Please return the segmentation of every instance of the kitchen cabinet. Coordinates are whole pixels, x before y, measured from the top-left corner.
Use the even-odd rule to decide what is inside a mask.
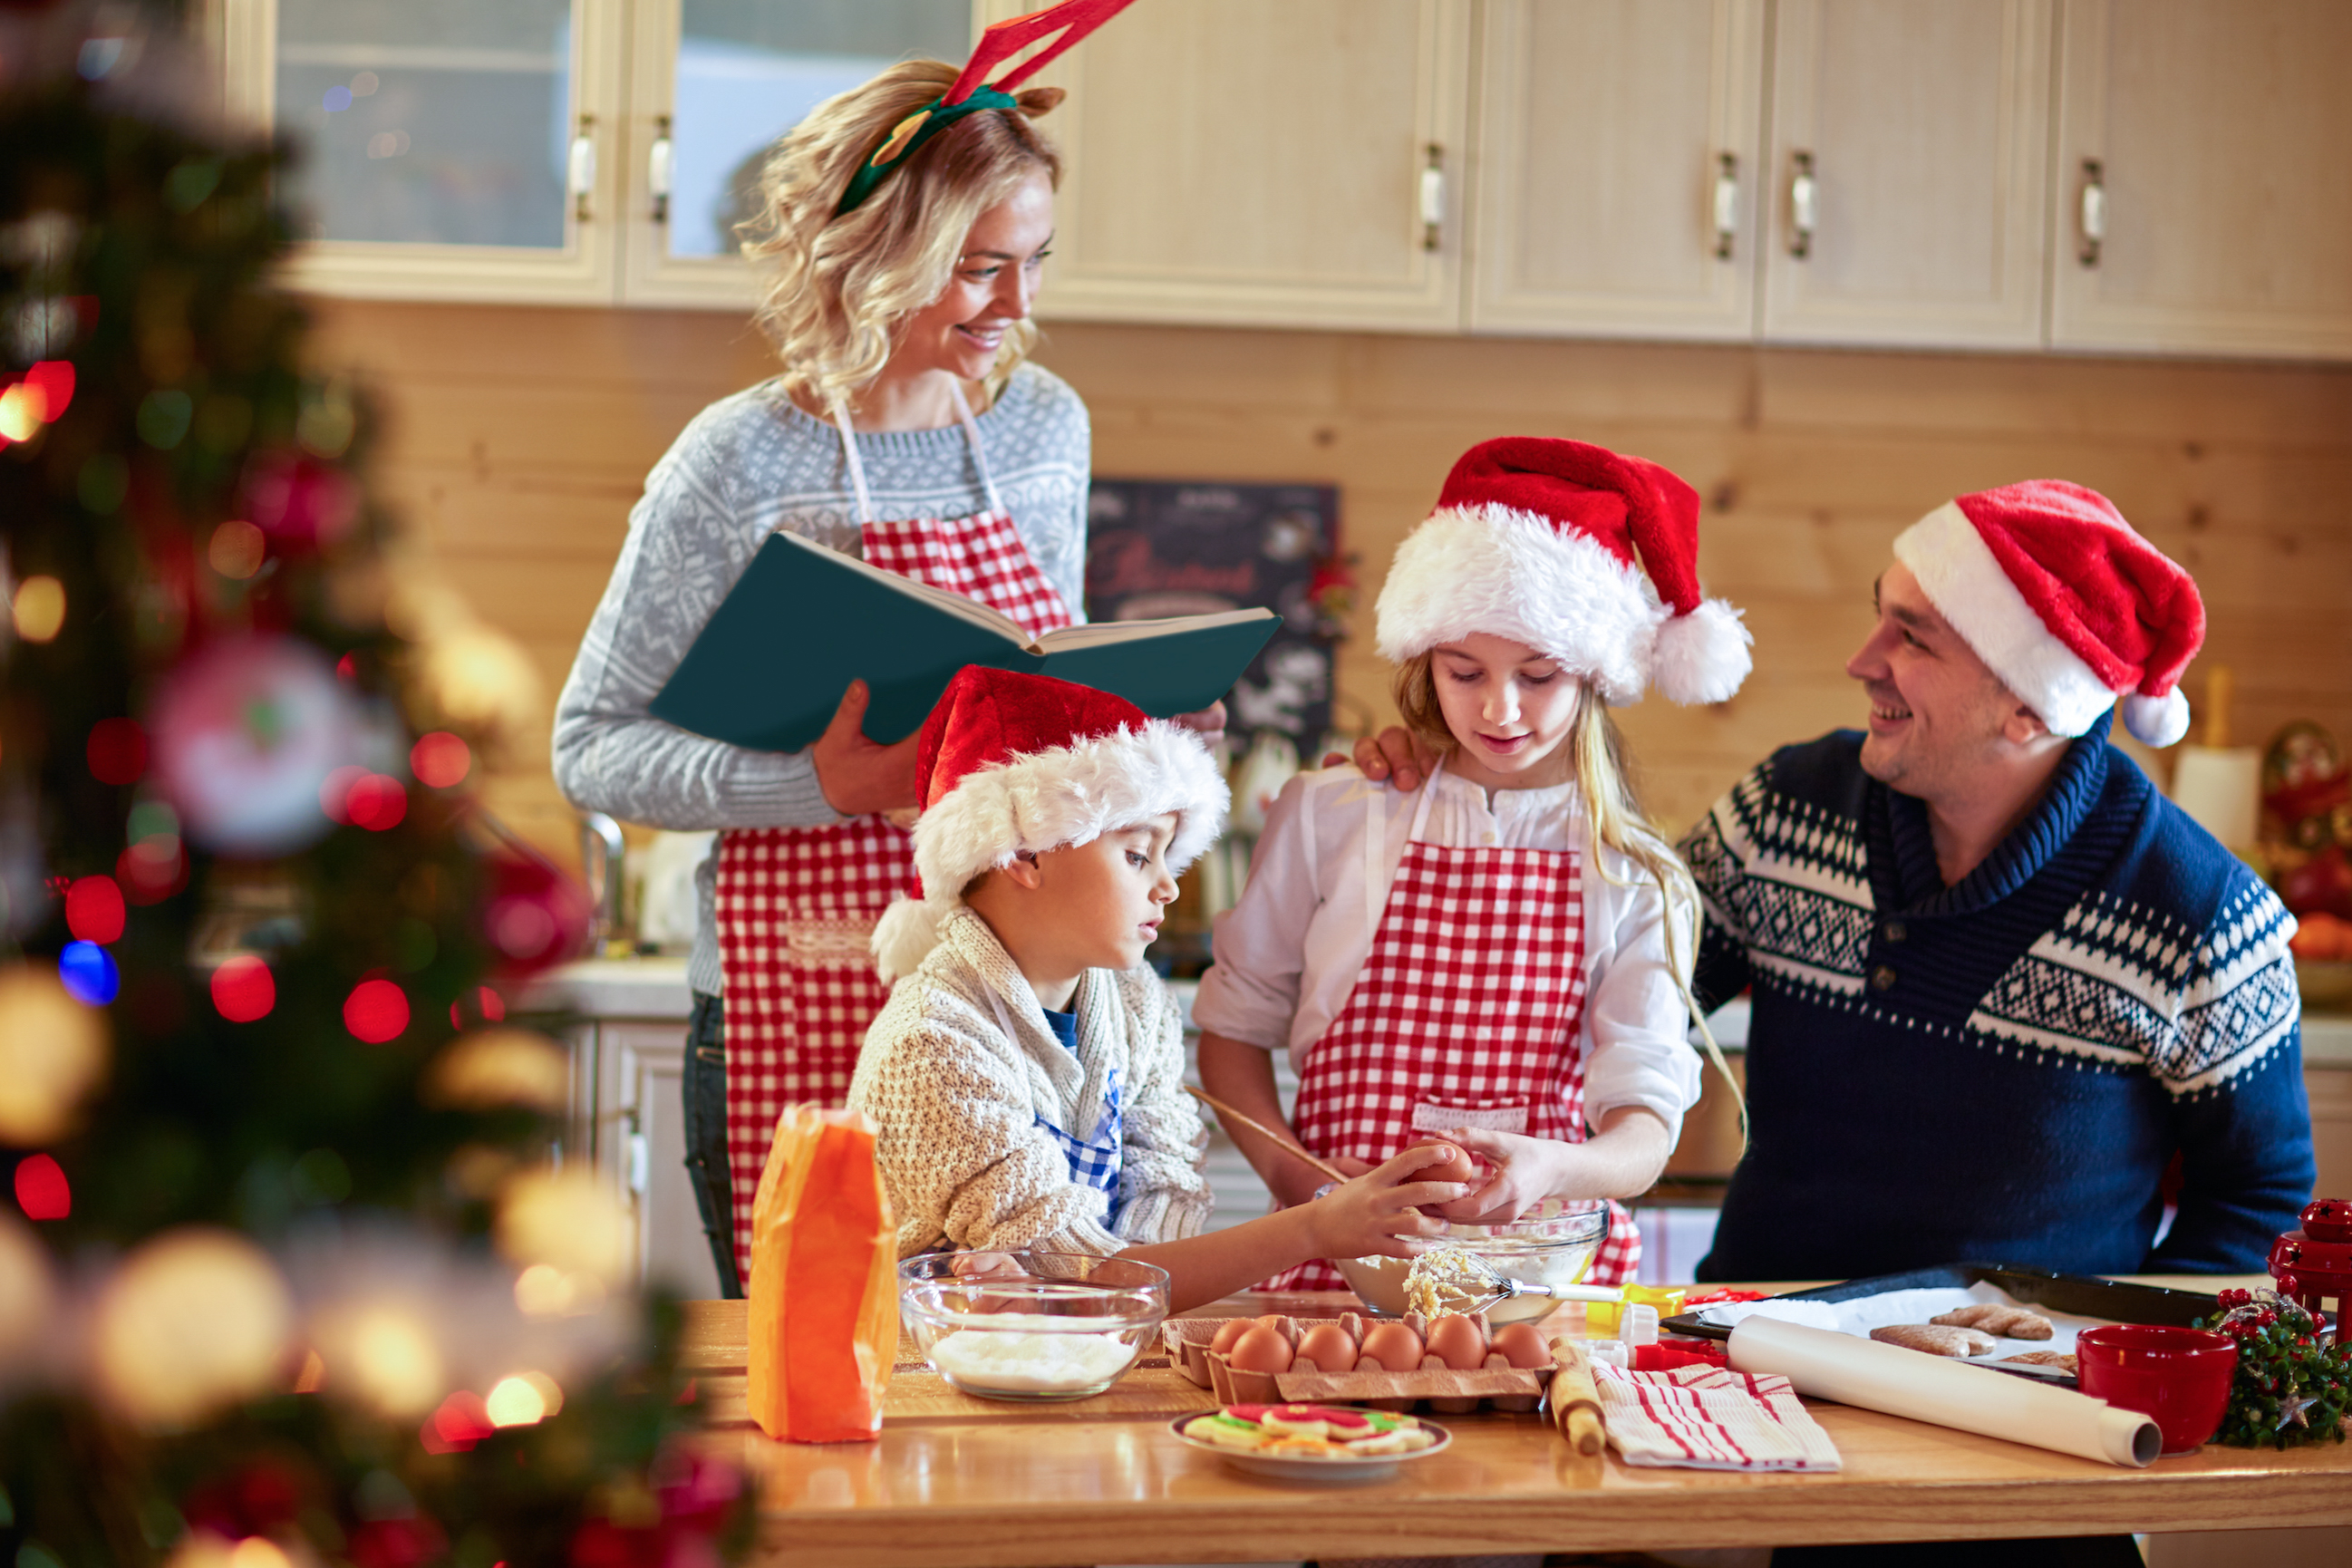
[[[1765,0],[1487,0],[1478,51],[1467,325],[1479,331],[1738,340],[1753,324]]]
[[[2283,357],[2352,357],[2352,97],[2343,79],[2352,58],[2352,6],[2332,0],[2065,0],[2052,212],[2052,346],[2067,349],[2240,353]]]
[[[1777,0],[1774,17],[1769,150],[1773,185],[1760,327],[1766,341],[2030,349],[2041,342],[2053,17],[2050,0]]]
[[[1462,0],[1187,0],[1135,5],[1034,79],[1068,89],[1069,100],[1043,122],[1067,154],[1041,313],[1065,319],[1450,331],[1460,325],[1461,204],[1472,5]],[[995,0],[992,17],[1034,9],[1032,0]]]

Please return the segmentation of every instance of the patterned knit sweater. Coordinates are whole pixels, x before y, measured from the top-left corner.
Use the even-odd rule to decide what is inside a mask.
[[[942,921],[940,944],[898,987],[869,1029],[846,1102],[879,1125],[878,1159],[897,1216],[902,1258],[946,1245],[970,1249],[1035,1248],[1110,1255],[1135,1244],[1181,1239],[1199,1233],[1213,1202],[1200,1165],[1207,1132],[1185,1089],[1181,1016],[1177,1003],[1149,968],[1086,971],[1076,997],[1079,1038],[1075,1055],[1052,1033],[1034,991],[983,919],[961,908]],[[1096,1132],[1108,1087],[1117,1082],[1122,1112],[1121,1166],[1115,1209],[1105,1193],[1076,1181],[1056,1129],[1080,1140]]]
[[[2024,1264],[2075,1272],[2260,1271],[2268,1245],[2308,1198],[2315,1174],[2300,1066],[2298,993],[2286,942],[2295,925],[2270,890],[2106,743],[2106,720],[2071,747],[2041,805],[1984,863],[1950,889],[1939,878],[1924,804],[1872,781],[1859,766],[1860,735],[1846,731],[1780,752],[1739,784],[1684,841],[1706,913],[1696,988],[1708,1006],[1754,986],[1748,1080],[1752,1143],[1733,1178],[1703,1279],[1848,1278],[1958,1261]],[[2176,1152],[2183,1163],[2176,1222],[2159,1247],[2160,1183]]]

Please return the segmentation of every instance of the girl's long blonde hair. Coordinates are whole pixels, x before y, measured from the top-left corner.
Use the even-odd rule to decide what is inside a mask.
[[[820,412],[854,398],[887,363],[904,318],[940,299],[950,281],[971,224],[1039,171],[1058,186],[1060,154],[1031,122],[1062,101],[1061,89],[1038,87],[1017,93],[1018,110],[970,112],[937,134],[853,210],[837,217],[834,212],[855,171],[903,121],[952,86],[958,68],[929,58],[894,64],[863,85],[822,102],[774,146],[761,172],[761,214],[741,226],[743,253],[767,274],[755,319],[782,361],[782,388],[802,406]],[[1036,328],[1025,319],[1007,330],[984,386],[991,403],[1035,343]]]
[[[1687,938],[1696,947],[1698,904],[1696,884],[1687,868],[1643,811],[1634,787],[1622,738],[1604,700],[1589,681],[1581,681],[1568,740],[1577,788],[1596,843],[1624,856],[1637,869],[1637,879],[1656,884],[1666,905],[1664,926],[1669,969],[1708,1055],[1739,1107],[1743,1152],[1748,1134],[1744,1095],[1692,992],[1680,944]],[[1393,697],[1408,731],[1445,755],[1460,747],[1444,719],[1436,693],[1433,649],[1399,664],[1392,683]],[[1612,874],[1607,860],[1595,856],[1592,871],[1615,887],[1634,885]]]

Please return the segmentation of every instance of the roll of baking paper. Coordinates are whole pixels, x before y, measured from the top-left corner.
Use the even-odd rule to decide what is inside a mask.
[[[1802,1394],[2123,1466],[2145,1467],[2160,1452],[2161,1436],[2153,1419],[2078,1393],[1861,1337],[1752,1316],[1734,1328],[1728,1344],[1729,1363],[1736,1371],[1785,1375]]]

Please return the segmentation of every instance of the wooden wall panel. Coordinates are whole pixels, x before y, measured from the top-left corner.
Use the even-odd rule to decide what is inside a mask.
[[[2032,476],[2070,477],[2110,493],[2144,532],[2200,575],[2211,620],[2207,656],[2237,669],[2241,737],[2262,737],[2290,718],[2315,718],[2352,742],[2352,370],[2219,363],[1829,352],[1070,324],[1053,327],[1039,357],[1085,395],[1094,414],[1096,470],[1108,476],[1304,480],[1340,485],[1348,547],[1361,556],[1362,602],[1339,669],[1343,714],[1359,723],[1387,720],[1387,668],[1370,647],[1370,604],[1394,545],[1427,509],[1454,458],[1471,442],[1499,434],[1572,435],[1672,465],[1708,498],[1700,565],[1709,589],[1745,607],[1763,674],[1729,704],[1691,711],[1650,700],[1623,712],[1655,815],[1678,828],[1771,746],[1856,721],[1861,705],[1842,665],[1869,625],[1869,586],[1902,527],[1951,494]],[[383,476],[424,557],[530,651],[553,696],[603,585],[646,472],[698,407],[769,374],[764,344],[741,321],[706,313],[338,303],[320,306],[323,353],[368,375],[391,421]],[[493,803],[550,847],[572,848],[571,817],[547,777],[544,737],[499,760]]]

